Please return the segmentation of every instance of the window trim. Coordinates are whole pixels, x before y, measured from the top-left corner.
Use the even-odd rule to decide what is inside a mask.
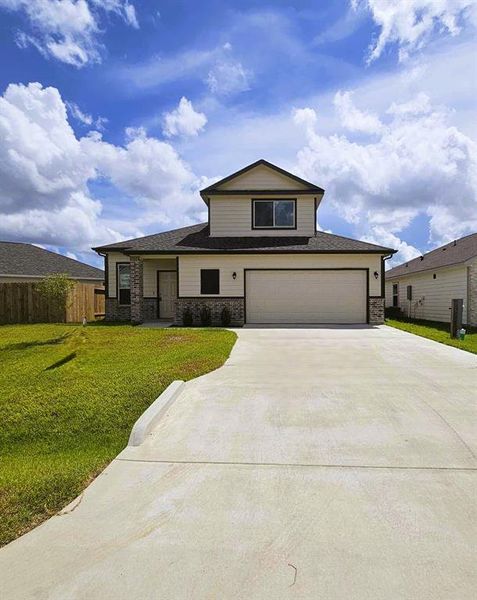
[[[271,230],[275,231],[286,230],[297,230],[297,198],[252,198],[251,207],[251,230]],[[281,202],[279,201],[293,202],[294,206],[293,213],[294,221],[293,226],[255,226],[255,203],[258,202]],[[273,206],[273,218],[275,221],[275,209]]]
[[[394,307],[398,307],[399,305],[399,284],[397,283],[393,283],[392,286],[392,306]],[[395,287],[396,289],[396,294],[395,291]]]
[[[116,262],[116,295],[117,301],[119,306],[129,306],[131,305],[131,301],[128,303],[121,303],[120,298],[119,277],[119,267],[125,265],[129,266],[130,269],[131,264],[130,262],[126,262],[122,261],[124,262]],[[130,290],[131,290],[131,286],[130,284],[129,289]],[[127,289],[129,288],[121,288],[123,289]],[[130,295],[131,297],[131,292]]]
[[[200,292],[201,296],[216,296],[220,295],[220,269],[218,268],[201,268],[200,271]],[[203,290],[202,273],[206,271],[216,271],[218,275],[218,291],[216,292],[203,292]]]

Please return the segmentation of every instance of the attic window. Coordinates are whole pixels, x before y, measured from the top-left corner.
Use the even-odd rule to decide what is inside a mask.
[[[284,200],[261,199],[252,201],[252,229],[296,229],[296,199]]]
[[[436,279],[436,273],[433,274],[433,279]]]

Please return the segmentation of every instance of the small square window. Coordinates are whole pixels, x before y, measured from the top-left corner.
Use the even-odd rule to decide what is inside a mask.
[[[201,294],[220,294],[220,273],[219,269],[201,269],[200,275],[201,277]]]

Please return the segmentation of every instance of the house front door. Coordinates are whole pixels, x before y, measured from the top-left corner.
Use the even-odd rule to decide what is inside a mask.
[[[157,271],[157,285],[158,307],[158,318],[167,319],[173,319],[175,315],[175,301],[177,297],[177,275],[176,271]]]

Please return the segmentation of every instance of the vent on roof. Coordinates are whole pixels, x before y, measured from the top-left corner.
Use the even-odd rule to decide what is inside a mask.
[[[454,240],[453,245],[455,247],[457,243],[457,240]]]
[[[421,261],[424,260],[424,256],[420,256],[420,259]]]
[[[406,263],[405,266],[408,267],[408,263]]]
[[[444,247],[443,246],[442,251],[444,251],[448,248]]]

